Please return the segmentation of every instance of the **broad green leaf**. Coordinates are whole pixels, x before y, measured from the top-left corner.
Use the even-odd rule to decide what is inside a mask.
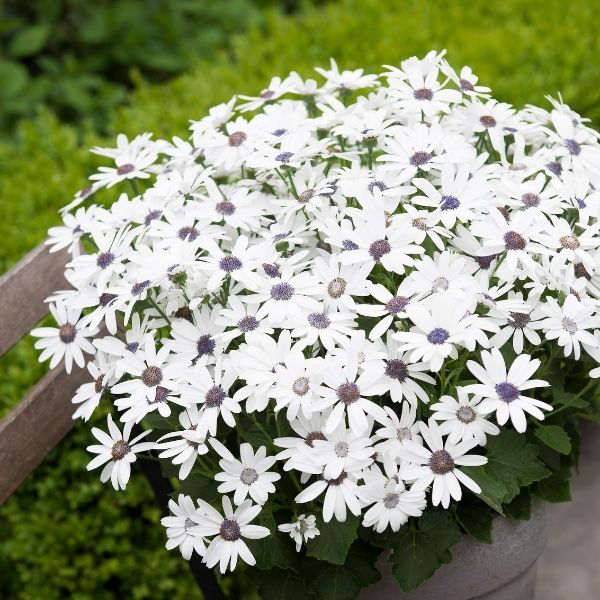
[[[306,560],[303,567],[306,585],[314,594],[318,600],[356,600],[361,589],[376,582],[380,579],[380,574],[374,564],[381,550],[376,549],[361,541],[356,541],[350,549],[343,565],[336,565],[321,561]]]
[[[347,552],[354,541],[357,537],[357,531],[359,524],[359,518],[349,514],[345,522],[338,522],[333,520],[328,523],[324,523],[320,517],[317,522],[317,527],[320,531],[320,535],[308,541],[307,546],[307,556],[312,557],[335,564],[342,565],[345,563]]]
[[[562,427],[555,425],[542,425],[535,432],[535,436],[548,446],[553,449],[562,454],[568,455],[571,450],[571,444],[569,436]]]
[[[278,532],[275,520],[270,512],[264,511],[262,512],[255,524],[266,527],[271,531],[271,535],[261,539],[249,539],[245,540],[256,560],[256,568],[263,570],[268,570],[274,567],[285,569],[297,570],[297,560],[294,542],[288,536]]]
[[[10,98],[17,95],[25,86],[27,84],[29,77],[27,70],[20,64],[16,62],[0,59],[0,98]]]
[[[461,470],[478,484],[482,491],[477,496],[484,502],[500,514],[504,514],[502,506],[503,499],[507,496],[508,492],[506,486],[492,476],[486,471],[483,465],[478,467],[461,467]]]
[[[261,600],[315,600],[315,596],[306,589],[304,581],[299,575],[290,570],[286,570],[275,568],[265,571],[255,568],[247,570],[245,574],[250,580],[258,586]]]
[[[457,508],[457,518],[466,531],[470,535],[480,542],[488,544],[492,542],[491,532],[494,515],[491,509],[481,501],[472,496],[468,496],[459,502]]]
[[[9,43],[8,50],[9,55],[20,58],[36,54],[42,50],[46,44],[50,33],[50,26],[47,24],[37,24],[22,29],[16,32]]]
[[[393,573],[403,590],[408,592],[416,588],[427,579],[443,564],[450,562],[451,558],[450,547],[462,540],[462,534],[450,514],[446,511],[435,510],[424,513],[416,522],[416,527],[412,522],[402,527],[398,535],[398,541],[394,547],[391,559]]]
[[[512,501],[505,506],[505,510],[507,515],[514,519],[525,520],[529,520],[531,513],[531,495],[528,488],[524,488]]]
[[[558,471],[553,472],[551,476],[535,484],[533,491],[538,497],[549,502],[563,502],[571,500],[570,484],[569,480],[570,474],[570,469],[566,467]]]
[[[212,478],[198,472],[192,471],[185,480],[181,481],[179,492],[189,495],[194,500],[200,498],[209,503],[219,497],[217,490],[217,484]]]

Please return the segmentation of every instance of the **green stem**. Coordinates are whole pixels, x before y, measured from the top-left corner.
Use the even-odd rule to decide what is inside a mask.
[[[158,305],[154,299],[149,296],[148,295],[148,299],[150,303],[169,324],[170,325],[171,325],[171,321],[170,320],[164,312]]]

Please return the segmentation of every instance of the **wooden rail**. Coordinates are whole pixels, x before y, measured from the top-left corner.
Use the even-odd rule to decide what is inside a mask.
[[[69,376],[65,372],[62,364],[44,376],[28,393],[25,397],[0,423],[0,505],[8,498],[58,443],[73,425],[72,415],[76,407],[70,402],[78,386],[89,378],[88,370],[75,367]],[[46,246],[42,244],[29,253],[11,270],[0,278],[0,357],[31,330],[49,310],[43,300],[56,290],[69,287],[64,277],[64,266],[71,258],[66,251],[50,254]]]

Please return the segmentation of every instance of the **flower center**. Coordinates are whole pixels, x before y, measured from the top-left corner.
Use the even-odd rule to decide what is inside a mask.
[[[387,240],[382,239],[374,242],[370,244],[369,251],[369,255],[378,263],[382,257],[387,254],[391,251],[391,246]]]
[[[476,420],[477,415],[475,411],[469,406],[462,406],[456,411],[457,419],[463,423],[467,424],[471,423]]]
[[[208,408],[212,408],[220,406],[223,402],[226,396],[226,395],[221,386],[212,386],[207,392],[205,396],[205,406]]]
[[[196,342],[197,354],[198,357],[212,355],[216,346],[216,342],[212,339],[210,335],[206,334],[200,337]]]
[[[536,194],[530,193],[523,194],[521,199],[523,204],[528,208],[537,207],[540,203],[540,197]]]
[[[321,440],[326,442],[326,436],[320,431],[315,431],[308,433],[304,440],[305,444],[312,448],[314,447],[314,441]]]
[[[360,390],[356,383],[352,382],[345,382],[340,385],[337,389],[336,393],[339,400],[345,404],[348,405],[352,404],[360,398]]]
[[[264,263],[263,262],[262,267],[266,275],[270,278],[277,278],[281,275],[279,266],[276,264]]]
[[[479,118],[481,124],[486,128],[491,128],[496,126],[497,122],[495,118],[490,115],[484,115]]]
[[[386,360],[386,365],[385,374],[389,377],[400,382],[400,383],[404,382],[409,373],[407,365],[401,360],[397,359]]]
[[[75,326],[69,323],[65,323],[59,327],[59,337],[61,341],[65,344],[72,343],[75,339],[77,331]]]
[[[273,135],[277,137],[280,137],[286,133],[287,131],[287,129],[283,128],[278,128],[272,132],[272,136]]]
[[[546,168],[552,173],[557,176],[560,176],[562,172],[562,166],[559,162],[553,161],[550,162],[546,164]]]
[[[340,277],[336,277],[328,284],[327,289],[328,295],[332,298],[337,299],[341,297],[345,292],[347,284],[346,280]]]
[[[308,315],[307,319],[310,325],[317,329],[326,329],[330,326],[331,322],[328,316],[322,313],[312,313]]]
[[[96,263],[99,268],[105,269],[112,264],[115,259],[114,253],[109,252],[102,252],[97,255]]]
[[[479,267],[484,270],[488,270],[490,267],[492,262],[496,256],[497,255],[491,255],[487,256],[475,257],[475,260]]]
[[[189,518],[186,518],[184,524],[184,530],[186,531],[191,527],[195,526],[196,524],[194,521]]]
[[[149,226],[152,221],[158,219],[162,216],[162,211],[158,210],[151,210],[146,216],[144,220],[144,222],[145,226]]]
[[[428,465],[433,473],[437,475],[444,475],[450,472],[454,469],[455,465],[454,461],[449,453],[445,450],[438,450],[433,452],[428,462]]]
[[[247,138],[247,134],[241,131],[237,131],[229,135],[228,142],[229,146],[233,147],[237,147],[241,145]]]
[[[191,226],[185,226],[180,228],[177,234],[178,238],[183,241],[193,241],[197,239],[199,235],[198,230]]]
[[[286,164],[289,163],[293,155],[293,153],[289,151],[285,151],[278,154],[275,158],[276,161]]]
[[[139,296],[148,288],[150,284],[150,280],[145,280],[145,281],[137,283],[136,283],[132,286],[131,291],[132,296]]]
[[[298,526],[298,530],[300,534],[304,534],[309,530],[309,526],[306,520],[302,519],[300,521],[299,519],[297,526]]]
[[[431,101],[433,97],[433,90],[426,88],[415,89],[413,95],[416,100],[423,101]]]
[[[230,216],[234,214],[236,210],[236,208],[234,204],[228,201],[223,201],[216,204],[216,211],[220,214],[226,216]]]
[[[474,91],[474,86],[470,81],[461,78],[459,81],[459,84],[462,90],[467,91]]]
[[[434,328],[427,336],[428,342],[434,345],[440,345],[446,342],[449,337],[449,332],[442,328]]]
[[[224,519],[220,527],[219,534],[225,541],[233,542],[238,540],[241,536],[241,532],[240,527],[236,521],[232,519]]]
[[[574,271],[576,278],[580,278],[583,277],[589,281],[590,279],[591,281],[591,276],[588,272],[583,263],[579,262],[574,265]]]
[[[424,151],[417,151],[410,157],[409,162],[411,166],[419,167],[427,163],[432,158],[432,154]]]
[[[436,277],[432,283],[432,290],[433,292],[444,291],[448,290],[449,286],[449,280],[444,277]]]
[[[571,235],[568,235],[560,237],[560,242],[563,248],[567,249],[574,250],[580,247],[580,242],[577,237]]]
[[[510,317],[509,324],[515,328],[522,329],[526,327],[530,323],[531,319],[530,315],[526,313],[521,313],[511,312]]]
[[[524,237],[520,234],[514,231],[509,231],[504,234],[504,238],[505,246],[507,250],[522,250],[526,247],[527,243]]]
[[[576,321],[568,317],[564,317],[562,320],[562,326],[564,330],[571,334],[573,334],[577,332],[578,328]]]
[[[117,168],[117,174],[121,176],[124,175],[128,174],[134,171],[135,170],[135,166],[131,163],[127,163],[127,164],[122,165]]]
[[[295,380],[293,384],[292,389],[295,394],[299,396],[303,396],[307,394],[310,388],[310,383],[308,377],[300,377]]]
[[[220,259],[219,264],[220,269],[227,273],[230,273],[234,271],[242,268],[242,261],[238,258],[232,255],[226,256]]]
[[[154,400],[147,399],[147,403],[150,405],[165,402],[168,394],[169,390],[161,386],[157,386],[155,391],[155,395]]]
[[[348,476],[346,472],[342,471],[340,475],[336,478],[328,480],[327,480],[330,485],[337,486],[341,485],[343,482]]]
[[[251,485],[258,480],[258,474],[255,469],[251,468],[244,468],[241,473],[240,480],[246,485]]]
[[[388,187],[384,182],[376,180],[368,184],[367,188],[372,194],[374,189],[379,189],[380,191],[384,191],[388,189]]]
[[[579,143],[575,140],[573,139],[565,139],[564,142],[570,154],[576,156],[580,154],[581,152],[581,147]]]
[[[307,189],[301,193],[298,197],[298,202],[304,204],[310,201],[314,195],[315,194],[315,190],[311,188]]]
[[[99,302],[100,306],[105,307],[113,300],[118,297],[117,296],[117,295],[104,292],[104,293],[101,294],[99,298]]]
[[[136,353],[139,347],[139,343],[137,342],[132,342],[125,345],[125,349],[129,352]]]
[[[402,296],[398,296],[393,298],[386,303],[386,309],[388,313],[393,314],[397,314],[403,311],[409,303],[410,299]]]
[[[288,282],[284,282],[273,285],[270,292],[271,296],[274,300],[281,301],[289,301],[292,297],[294,293],[294,289]]]
[[[255,317],[251,316],[245,316],[238,322],[237,326],[240,331],[244,333],[249,332],[255,330],[259,326],[259,322]]]
[[[95,379],[94,383],[95,383],[94,387],[95,393],[99,394],[100,393],[104,390],[105,386],[103,384],[104,374],[101,374]]]
[[[520,396],[520,392],[518,388],[514,385],[508,382],[503,382],[495,385],[495,389],[498,396],[502,401],[509,403],[519,398]]]
[[[160,368],[156,366],[147,366],[142,373],[141,378],[142,382],[148,387],[154,387],[159,385],[162,381],[163,377],[162,372]]]
[[[342,241],[342,245],[343,249],[349,251],[354,250],[358,250],[359,246],[351,240],[347,239]]]
[[[349,452],[349,448],[348,444],[344,441],[337,442],[334,448],[335,454],[340,458],[345,458],[347,457]]]
[[[178,318],[184,319],[192,323],[193,323],[193,314],[191,309],[187,306],[183,306],[178,309],[177,310],[174,314],[175,317]]]
[[[130,452],[130,448],[127,442],[121,439],[115,442],[112,447],[111,454],[113,461],[121,460],[126,455]]]
[[[398,493],[389,493],[384,497],[383,502],[384,506],[388,509],[392,509],[396,507],[400,501],[400,497]]]
[[[454,210],[460,207],[460,201],[456,197],[452,196],[443,196],[440,200],[440,208],[442,211],[449,210]]]

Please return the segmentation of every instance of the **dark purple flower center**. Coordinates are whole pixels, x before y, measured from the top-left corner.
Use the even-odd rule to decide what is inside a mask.
[[[237,147],[241,145],[247,138],[247,134],[241,131],[237,131],[229,135],[228,142],[229,146],[233,147]]]
[[[516,329],[522,329],[526,327],[530,323],[531,319],[530,315],[526,313],[511,312],[510,317],[509,324]]]
[[[497,125],[497,121],[496,120],[493,116],[489,115],[484,115],[479,118],[481,124],[486,128],[491,128],[496,126]]]
[[[460,205],[460,201],[456,197],[452,196],[442,196],[440,203],[440,209],[444,211],[447,210],[452,210],[457,209]]]
[[[238,329],[244,333],[249,332],[255,330],[259,326],[259,322],[255,317],[251,316],[246,316],[239,321],[237,325]]]
[[[235,520],[231,519],[224,519],[220,527],[219,533],[220,537],[226,541],[230,542],[234,542],[241,538],[241,530],[239,524]]]
[[[516,386],[511,383],[507,382],[503,382],[495,385],[495,389],[498,396],[502,401],[509,403],[519,398],[520,394],[519,390]]]
[[[369,251],[369,255],[378,263],[382,257],[387,254],[391,251],[391,246],[387,240],[382,239],[374,242],[370,244]]]
[[[147,280],[142,282],[136,283],[132,286],[131,290],[131,294],[134,296],[139,296],[148,288],[150,284],[150,280]]]
[[[130,452],[130,448],[128,444],[125,440],[117,440],[113,445],[111,452],[111,454],[113,461],[121,460],[123,458]]]
[[[434,328],[427,336],[428,342],[434,345],[440,345],[446,342],[449,337],[449,332],[442,328]]]
[[[305,444],[312,448],[315,441],[320,440],[326,441],[326,436],[320,431],[313,431],[308,433],[304,439]]]
[[[432,154],[425,151],[417,151],[410,157],[409,161],[410,165],[415,167],[419,167],[425,164],[431,160]]]
[[[557,176],[560,176],[562,172],[562,166],[559,162],[553,161],[550,162],[546,164],[546,168],[552,173]]]
[[[470,81],[461,78],[459,81],[459,84],[462,90],[467,91],[474,91],[474,86]]]
[[[262,266],[265,273],[268,277],[272,278],[276,278],[280,277],[281,274],[279,266],[278,264],[263,263]]]
[[[386,365],[385,374],[389,377],[400,382],[400,383],[404,382],[408,375],[409,371],[407,366],[402,360],[398,359],[392,359],[386,361]]]
[[[268,99],[272,98],[275,92],[273,90],[265,89],[267,90],[263,90],[260,94],[260,98],[264,99]]]
[[[169,391],[167,388],[161,386],[157,386],[155,392],[155,396],[153,401],[148,401],[148,404],[156,404],[160,403],[165,402]]]
[[[540,197],[536,194],[528,192],[528,193],[523,194],[521,199],[524,205],[528,208],[537,207],[540,203]]]
[[[428,462],[428,466],[435,475],[444,475],[450,472],[454,469],[455,465],[454,461],[449,453],[445,450],[438,450],[433,452]]]
[[[105,307],[116,298],[117,298],[117,295],[105,292],[101,294],[99,298],[99,302],[100,306]]]
[[[522,250],[526,247],[527,243],[524,237],[520,234],[514,231],[508,231],[504,236],[505,246],[507,250]]]
[[[207,392],[205,396],[205,403],[206,407],[211,408],[221,406],[226,396],[226,395],[221,386],[212,386]]]
[[[128,174],[134,171],[135,170],[135,166],[131,163],[127,163],[127,164],[122,165],[117,168],[117,174],[121,176],[124,175]]]
[[[326,314],[320,313],[310,313],[307,318],[308,321],[311,326],[317,329],[326,329],[330,326],[331,322],[329,318]]]
[[[146,216],[144,220],[144,223],[147,227],[151,222],[152,221],[158,219],[162,216],[162,211],[158,210],[151,210]]]
[[[589,281],[590,279],[591,281],[591,276],[583,264],[583,263],[579,262],[574,265],[574,271],[576,278],[580,278],[583,277]]]
[[[196,342],[197,356],[200,357],[205,356],[212,355],[216,346],[216,342],[212,339],[210,335],[206,334],[200,337]]]
[[[278,128],[272,132],[272,136],[273,135],[277,137],[280,137],[286,133],[287,131],[287,129],[283,128]]]
[[[342,246],[344,250],[349,250],[347,251],[356,250],[360,247],[359,246],[351,240],[347,239],[342,241]]]
[[[183,241],[193,241],[197,239],[199,235],[198,231],[195,227],[191,226],[185,226],[180,228],[177,234],[178,238]]]
[[[310,201],[313,197],[316,191],[312,188],[311,188],[304,190],[298,197],[298,202],[304,204]]]
[[[484,270],[488,270],[490,267],[492,262],[496,257],[496,255],[491,255],[487,256],[479,256],[475,257],[475,260],[479,267],[483,269]]]
[[[293,153],[289,151],[284,151],[275,156],[275,160],[282,163],[286,164],[289,163],[289,162],[293,155]]]
[[[414,90],[413,96],[416,100],[423,101],[431,101],[433,97],[433,91],[428,88],[421,88]]]
[[[338,486],[342,484],[348,476],[346,472],[342,471],[340,475],[336,478],[331,479],[327,480],[329,484],[329,485]]]
[[[99,268],[105,269],[112,264],[115,259],[115,255],[109,251],[110,252],[102,252],[97,255],[96,263]]]
[[[360,398],[360,390],[357,384],[353,382],[345,382],[340,385],[336,390],[336,394],[339,400],[340,401],[347,405],[352,404]]]
[[[231,256],[226,256],[220,259],[219,264],[220,269],[227,273],[230,273],[234,271],[238,270],[242,268],[242,264],[241,260],[234,256],[230,255]]]
[[[386,309],[388,313],[393,314],[397,314],[403,311],[411,300],[407,297],[400,296],[396,296],[388,301],[386,304]]]
[[[270,295],[274,300],[283,301],[289,301],[294,294],[294,289],[289,283],[285,282],[281,282],[276,284],[271,287]]]
[[[137,342],[132,342],[125,345],[125,349],[130,352],[133,353],[137,352],[137,351],[139,347],[139,343]]]
[[[216,211],[220,214],[226,216],[230,216],[234,214],[236,210],[235,206],[232,202],[228,201],[223,201],[216,204]]]
[[[581,152],[581,147],[579,143],[575,140],[573,139],[566,139],[565,138],[564,143],[568,150],[571,155],[575,155],[576,156],[580,154]]]
[[[379,189],[380,191],[384,191],[388,189],[388,187],[384,182],[380,181],[374,181],[367,185],[369,191],[372,193],[374,189]]]

